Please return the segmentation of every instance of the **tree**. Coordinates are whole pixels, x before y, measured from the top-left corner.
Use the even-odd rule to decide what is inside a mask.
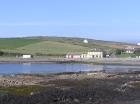
[[[116,55],[122,55],[120,54],[124,51],[120,49],[116,49]]]
[[[0,56],[3,56],[4,54],[4,52],[2,51],[0,51]]]
[[[137,56],[140,56],[140,50],[137,50],[133,53]]]

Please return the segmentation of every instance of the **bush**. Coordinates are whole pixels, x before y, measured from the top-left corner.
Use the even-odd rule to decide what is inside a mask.
[[[137,50],[133,53],[137,56],[140,56],[140,50]]]
[[[116,50],[116,55],[121,55],[122,52],[125,52],[123,50],[119,49]]]
[[[3,56],[4,54],[4,52],[2,51],[0,51],[0,56]]]

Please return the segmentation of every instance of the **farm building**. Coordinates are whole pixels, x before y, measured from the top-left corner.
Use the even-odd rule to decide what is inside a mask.
[[[29,59],[33,57],[32,55],[22,55],[22,58],[25,59]]]

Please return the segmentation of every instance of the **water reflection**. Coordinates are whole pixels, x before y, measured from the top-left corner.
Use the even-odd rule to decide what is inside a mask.
[[[140,66],[124,66],[120,65],[122,66],[116,65],[101,65],[85,64],[56,64],[52,63],[44,64],[32,64],[27,63],[23,64],[0,64],[0,74],[8,74],[25,73],[50,73],[67,72],[71,72],[88,71],[101,71],[103,70],[107,72],[121,72],[136,71],[140,71]]]
[[[22,73],[31,73],[31,64],[29,63],[25,63],[21,64],[22,66]]]
[[[103,65],[99,65],[85,64],[76,64],[70,65],[72,64],[66,64],[66,71],[69,72],[73,72],[86,71],[99,71],[104,70],[104,66]]]
[[[136,71],[140,71],[140,66],[132,66],[120,65],[121,66],[117,65],[105,65],[104,69],[108,72],[125,72]]]

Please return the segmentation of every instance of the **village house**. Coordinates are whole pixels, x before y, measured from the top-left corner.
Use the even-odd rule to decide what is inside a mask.
[[[67,55],[66,53],[66,58],[69,59],[76,59],[81,58],[81,54],[77,53],[68,53]]]
[[[103,52],[99,51],[92,51],[94,52],[89,52],[86,54],[92,58],[103,58]]]
[[[22,58],[25,59],[29,59],[33,57],[32,55],[22,55]]]
[[[129,45],[126,49],[125,47],[125,53],[134,53],[135,52],[135,48],[130,46]]]
[[[66,56],[67,59],[84,59],[97,58],[103,58],[103,52],[99,51],[89,51],[89,52],[81,54],[75,53],[68,53]]]

